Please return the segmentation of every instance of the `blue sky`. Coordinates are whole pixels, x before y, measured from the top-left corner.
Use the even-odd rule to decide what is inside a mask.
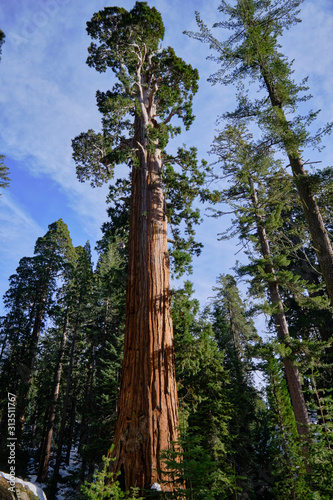
[[[94,189],[77,181],[71,149],[71,140],[82,131],[99,128],[100,117],[95,104],[96,89],[105,90],[113,85],[112,73],[100,74],[86,65],[87,49],[90,42],[84,27],[93,13],[105,7],[105,0],[40,0],[14,0],[0,4],[0,27],[6,35],[0,66],[0,153],[7,156],[6,164],[10,167],[11,184],[0,197],[0,291],[1,297],[8,287],[8,278],[15,270],[21,257],[32,255],[36,238],[45,234],[48,225],[61,217],[68,226],[75,245],[83,245],[88,239],[93,247],[100,236],[100,226],[106,219],[106,204],[107,186]],[[207,152],[214,137],[216,116],[233,107],[235,89],[209,85],[206,78],[216,70],[215,63],[205,61],[209,51],[208,47],[183,35],[183,30],[196,30],[194,11],[198,10],[208,26],[219,20],[217,9],[220,0],[148,0],[148,4],[157,8],[162,14],[166,29],[164,46],[171,45],[179,56],[200,70],[200,89],[194,100],[196,119],[190,131],[181,135],[179,143],[198,147],[199,157],[209,159]],[[333,15],[332,0],[306,0],[302,8],[301,16],[303,23],[291,29],[283,39],[283,52],[295,61],[295,77],[297,81],[309,74],[310,91],[314,96],[310,107],[323,109],[317,127],[333,119]],[[233,242],[217,242],[217,234],[230,224],[228,220],[217,220],[204,217],[204,222],[198,230],[198,237],[205,245],[201,256],[194,261],[194,275],[190,278],[203,305],[211,294],[219,273],[227,273],[241,255]],[[322,166],[333,165],[333,151],[332,138],[327,138],[327,149],[321,154],[310,152],[305,159],[322,160]],[[122,0],[107,3],[131,9],[135,0]]]

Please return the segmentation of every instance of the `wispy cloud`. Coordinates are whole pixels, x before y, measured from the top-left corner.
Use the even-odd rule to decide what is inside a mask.
[[[0,271],[0,298],[8,287],[8,277],[14,273],[20,259],[24,256],[33,255],[34,245],[37,238],[43,234],[43,230],[35,220],[20,205],[18,200],[13,199],[8,190],[0,198],[0,242],[1,248]]]
[[[77,230],[94,239],[98,238],[100,225],[105,219],[105,199],[108,187],[92,190],[88,184],[81,184],[76,180],[74,163],[71,157],[71,139],[88,128],[99,128],[100,117],[95,104],[95,90],[111,88],[113,82],[112,73],[100,74],[85,64],[90,39],[85,32],[86,23],[94,12],[104,8],[105,1],[83,2],[77,0],[17,0],[13,2],[2,2],[0,12],[6,37],[0,68],[1,135],[0,152],[15,160],[23,161],[31,175],[51,179],[65,195],[68,209],[77,216]],[[197,30],[193,11],[198,10],[208,27],[221,19],[217,9],[221,1],[189,0],[149,0],[148,4],[160,10],[166,27],[164,45],[173,45],[177,54],[199,69],[200,77],[199,91],[194,100],[196,119],[189,132],[181,136],[179,142],[198,147],[200,157],[206,157],[215,133],[215,120],[222,113],[233,108],[235,88],[210,85],[206,79],[218,69],[215,63],[205,60],[210,53],[208,46],[183,35],[183,30]],[[322,124],[332,118],[333,42],[332,38],[333,18],[331,0],[307,0],[302,6],[303,23],[291,29],[283,38],[283,52],[291,58],[295,58],[295,80],[309,74],[310,91],[314,94],[313,108],[322,108]],[[14,260],[32,252],[35,239],[46,231],[18,200],[11,195],[10,187],[0,199],[3,222],[0,231],[5,258],[2,262],[12,273]],[[195,263],[196,269],[194,277],[198,284],[197,289],[202,297],[215,282],[216,275],[229,270],[235,260],[233,244],[216,243],[217,222],[211,225],[205,221],[199,237],[206,245],[203,254]],[[113,0],[108,3],[131,9],[135,0]],[[332,156],[333,151],[329,144],[324,158],[327,163]],[[227,34],[218,28],[214,33],[222,38]]]

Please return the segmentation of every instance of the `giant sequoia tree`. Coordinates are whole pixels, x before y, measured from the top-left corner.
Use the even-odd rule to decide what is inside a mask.
[[[98,185],[112,177],[115,164],[127,163],[131,168],[131,191],[129,237],[129,254],[124,355],[118,409],[118,421],[115,435],[114,470],[119,471],[122,488],[137,486],[144,489],[159,481],[158,472],[160,468],[159,454],[177,438],[178,408],[174,363],[172,326],[170,311],[169,262],[167,240],[167,216],[177,222],[185,220],[189,241],[181,240],[176,227],[174,239],[180,243],[180,251],[188,248],[197,249],[193,243],[192,215],[197,220],[197,212],[191,209],[191,203],[203,181],[202,175],[196,167],[195,151],[181,149],[175,157],[166,154],[165,150],[169,137],[179,133],[180,129],[171,125],[172,118],[177,117],[188,127],[193,120],[191,105],[193,93],[197,90],[198,72],[176,56],[172,48],[160,49],[159,45],[164,35],[164,28],[160,14],[144,2],[137,2],[131,11],[116,7],[107,7],[94,15],[87,25],[88,34],[96,41],[90,45],[87,63],[101,73],[110,68],[118,79],[111,91],[97,93],[97,103],[102,115],[102,133],[90,130],[73,139],[74,158],[77,165],[77,173],[80,180],[90,179],[93,186]],[[175,202],[167,213],[167,200],[171,195]],[[173,168],[174,163],[181,167],[180,172]]]

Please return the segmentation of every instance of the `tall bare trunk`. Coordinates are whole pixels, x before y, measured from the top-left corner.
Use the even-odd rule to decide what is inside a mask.
[[[46,298],[47,292],[45,292],[40,302],[37,306],[36,314],[30,339],[27,348],[27,352],[25,356],[26,363],[18,366],[17,369],[21,378],[21,382],[17,400],[18,400],[16,412],[16,416],[18,424],[17,427],[17,443],[21,445],[21,442],[25,424],[25,416],[29,401],[29,394],[33,379],[33,376],[37,352],[38,343],[44,319]]]
[[[65,465],[69,466],[70,462],[71,451],[73,443],[74,431],[75,422],[76,414],[76,398],[74,397],[72,399],[72,403],[70,417],[70,422],[68,431],[67,446],[65,461]],[[73,387],[73,392],[74,396],[76,393],[77,387],[77,379],[75,379]]]
[[[122,376],[118,406],[118,418],[114,442],[114,471],[121,473],[120,480],[122,487],[127,489],[131,486],[149,489],[153,483],[159,482],[160,452],[169,448],[171,441],[178,439],[178,402],[175,376],[172,323],[170,313],[169,259],[167,245],[167,222],[164,210],[164,199],[162,187],[161,153],[157,148],[154,152],[147,152],[146,125],[144,121],[145,109],[141,116],[137,116],[135,122],[135,143],[138,148],[138,165],[133,165],[130,216],[129,251],[129,274],[126,299],[126,314],[125,337]]]
[[[67,311],[65,323],[63,327],[61,342],[59,352],[59,357],[54,376],[53,391],[52,389],[51,401],[48,412],[48,418],[46,430],[46,434],[43,441],[40,457],[39,468],[37,478],[37,482],[44,483],[48,475],[49,464],[53,432],[54,424],[59,393],[62,370],[62,364],[65,348],[67,337],[68,322],[69,318],[69,314]]]
[[[66,424],[66,420],[69,401],[71,386],[72,388],[72,376],[75,353],[77,334],[78,324],[79,322],[80,306],[78,306],[78,311],[77,311],[72,341],[70,356],[68,367],[66,383],[66,391],[65,393],[62,411],[62,416],[58,438],[57,449],[57,453],[53,476],[55,484],[57,482],[59,471],[61,465],[63,444]]]

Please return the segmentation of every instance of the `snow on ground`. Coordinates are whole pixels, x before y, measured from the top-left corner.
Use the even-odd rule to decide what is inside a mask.
[[[68,466],[63,464],[59,471],[60,479],[58,483],[58,487],[56,496],[56,500],[67,500],[75,498],[76,495],[75,486],[73,488],[73,481],[69,481],[74,476],[78,476],[79,472],[82,462],[77,448],[72,448],[70,454],[70,462]],[[35,459],[31,458],[29,462],[28,469],[28,475],[29,479],[32,483],[36,483],[39,487],[45,489],[47,485],[36,482],[36,466]],[[53,474],[53,468],[55,457],[53,456],[50,461],[49,468],[49,479]]]
[[[41,488],[34,484],[30,482],[24,481],[20,479],[15,477],[15,483],[18,483],[26,487],[40,500],[47,500],[47,499],[44,493]],[[9,482],[10,482],[12,477],[8,474],[0,471],[0,475],[4,478]]]

